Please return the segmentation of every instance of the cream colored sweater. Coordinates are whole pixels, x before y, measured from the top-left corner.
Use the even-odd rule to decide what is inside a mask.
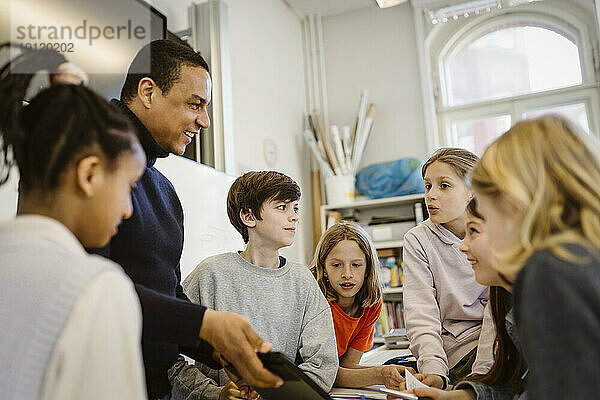
[[[450,369],[478,344],[485,306],[488,296],[488,288],[476,282],[473,270],[465,255],[459,251],[460,239],[444,227],[433,223],[428,219],[405,234],[403,252],[404,270],[404,290],[403,299],[405,310],[405,319],[411,352],[416,356],[419,372],[447,376]],[[486,356],[479,353],[478,362],[490,364],[489,360],[492,356],[491,352]]]

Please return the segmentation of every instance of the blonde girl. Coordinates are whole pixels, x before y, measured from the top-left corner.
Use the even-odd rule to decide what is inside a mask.
[[[599,149],[591,138],[579,132],[566,120],[557,116],[548,116],[518,123],[489,147],[473,173],[472,182],[496,258],[494,266],[513,286],[515,318],[522,349],[528,364],[527,389],[528,397],[534,399],[596,398],[600,381],[600,172]]]
[[[459,250],[460,242],[464,238],[467,218],[466,207],[472,196],[464,180],[479,159],[476,155],[466,150],[455,148],[441,148],[421,167],[425,186],[425,200],[430,218],[405,234],[403,251],[404,271],[404,287],[403,298],[405,310],[405,320],[411,351],[416,358],[419,372],[424,374],[424,384],[444,389],[449,382],[464,377],[473,369],[483,373],[488,371],[473,365],[475,358],[483,364],[490,364],[492,353],[476,355],[485,306],[488,296],[487,287],[478,283],[468,260]]]
[[[390,388],[398,389],[404,381],[403,375],[404,367],[390,365],[366,368],[359,365],[363,352],[368,350],[373,346],[374,325],[380,314],[382,303],[382,295],[377,275],[378,257],[373,243],[363,228],[354,223],[342,222],[332,226],[323,234],[317,246],[311,269],[322,291],[331,306],[340,365],[335,383],[336,386],[351,387],[361,387],[377,384],[382,384]]]
[[[487,329],[491,330],[490,336],[494,338],[494,360],[490,370],[485,374],[472,374],[457,384],[451,392],[434,388],[420,388],[412,391],[420,397],[428,397],[434,400],[484,400],[511,399],[523,395],[526,366],[516,333],[516,329],[514,325],[514,312],[512,308],[512,285],[504,279],[493,266],[489,234],[485,228],[485,220],[478,210],[475,197],[468,205],[468,218],[465,237],[461,243],[460,250],[465,253],[471,264],[478,282],[489,286],[489,301],[486,310],[490,311],[483,323],[482,334]],[[420,378],[419,373],[415,377]]]

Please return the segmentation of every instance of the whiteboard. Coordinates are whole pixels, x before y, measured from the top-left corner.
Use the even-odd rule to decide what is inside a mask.
[[[8,221],[15,217],[17,209],[18,191],[18,185],[19,177],[17,168],[13,167],[10,172],[10,176],[8,181],[0,187],[0,222]]]
[[[230,251],[243,250],[245,246],[241,236],[229,221],[226,210],[226,200],[228,191],[235,178],[209,167],[179,156],[171,155],[169,157],[157,160],[155,167],[171,181],[181,201],[184,213],[184,245],[181,260],[181,266],[182,280],[205,258],[213,255]]]

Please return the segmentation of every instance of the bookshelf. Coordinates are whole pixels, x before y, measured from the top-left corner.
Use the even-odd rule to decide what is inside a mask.
[[[415,216],[415,204],[419,203],[423,214],[423,218],[427,218],[427,214],[423,194],[374,199],[358,198],[351,204],[329,204],[321,206],[321,227],[323,231],[329,226],[339,220],[353,220],[364,226],[371,236],[379,255],[382,266],[380,272],[380,278],[384,284],[383,297],[384,302],[379,320],[376,324],[375,344],[382,344],[384,340],[381,336],[393,328],[404,328],[404,323],[402,297],[403,290],[402,283],[402,250],[404,233],[417,224]]]
[[[383,290],[383,294],[384,296],[389,295],[398,294],[402,294],[403,292],[403,287],[401,286],[397,287],[385,287]]]
[[[374,242],[375,247],[379,250],[381,249],[398,248],[402,248],[403,246],[403,240],[393,240],[389,241],[380,241]]]
[[[412,217],[414,220],[414,204],[418,202],[422,203],[423,212],[426,213],[426,209],[424,206],[424,194],[416,194],[414,195],[400,196],[377,199],[357,198],[353,203],[337,204],[326,204],[321,206],[321,218],[322,232],[327,228],[327,216],[330,211],[335,211],[339,212],[344,216],[353,215],[359,217],[367,217],[370,215],[377,215],[377,213],[391,212],[395,211],[401,213],[397,216]],[[358,218],[359,223],[363,222]],[[364,223],[369,223],[366,219]]]
[[[392,205],[401,203],[410,202],[417,200],[419,201],[424,199],[424,194],[413,194],[415,195],[400,196],[383,198],[379,199],[369,199],[365,197],[357,197],[353,203],[335,204],[328,204],[322,205],[322,209],[328,210],[332,210],[354,208],[367,208],[380,207],[386,205]]]
[[[375,337],[374,338],[374,344],[378,344],[380,345],[385,343],[385,341],[383,337],[379,336]]]
[[[427,214],[423,194],[414,195],[401,196],[378,199],[357,198],[354,202],[342,204],[327,204],[321,206],[321,228],[323,232],[335,221],[343,219],[348,220],[353,220],[364,226],[371,235],[377,250],[402,248],[404,232],[416,225],[415,214],[415,204],[420,203],[423,214],[423,218],[427,218]]]

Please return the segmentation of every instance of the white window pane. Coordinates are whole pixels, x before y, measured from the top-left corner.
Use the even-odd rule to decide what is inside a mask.
[[[589,132],[589,127],[585,103],[570,104],[572,105],[557,106],[529,111],[524,114],[524,119],[530,119],[539,117],[546,114],[558,114],[567,118],[579,125],[585,132]]]
[[[508,4],[509,4],[510,7],[528,3],[529,3],[537,1],[542,1],[540,0],[509,0]]]
[[[452,122],[452,136],[453,146],[464,148],[471,151],[480,156],[482,155],[487,146],[499,136],[508,130],[511,125],[511,119],[509,115],[503,115],[476,119],[458,121]]]
[[[571,86],[583,83],[578,48],[571,37],[565,33],[549,27],[523,23],[500,25],[461,47],[446,59],[446,87],[449,105],[466,104]]]

